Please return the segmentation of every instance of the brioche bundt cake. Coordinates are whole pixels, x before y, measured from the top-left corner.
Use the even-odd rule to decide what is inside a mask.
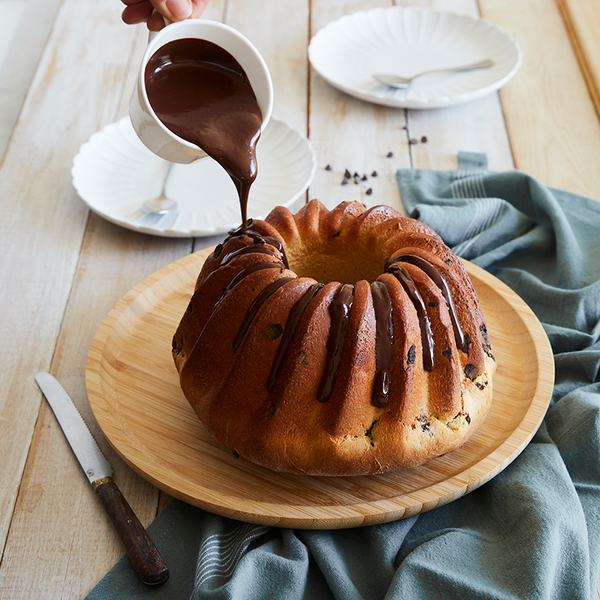
[[[277,207],[262,221],[256,220],[230,234],[206,260],[196,282],[195,291],[173,339],[173,354],[184,394],[207,429],[237,456],[278,471],[316,475],[359,475],[392,471],[415,466],[460,447],[484,420],[492,400],[492,378],[496,365],[479,300],[463,265],[431,228],[384,205],[368,209],[358,202],[345,202],[330,211],[315,199],[294,215],[284,207]]]

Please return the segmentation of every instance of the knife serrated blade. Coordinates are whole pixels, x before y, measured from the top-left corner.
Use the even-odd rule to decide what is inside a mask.
[[[37,373],[35,379],[50,405],[70,445],[91,484],[99,479],[112,476],[113,470],[109,462],[107,461],[73,402],[59,382],[50,373]]]
[[[38,373],[35,377],[36,382],[47,399],[68,441],[93,488],[100,499],[125,547],[126,551],[143,582],[149,585],[159,585],[168,580],[169,571],[164,561],[146,531],[112,479],[112,467],[103,454],[73,402],[61,385],[53,376],[47,373]]]

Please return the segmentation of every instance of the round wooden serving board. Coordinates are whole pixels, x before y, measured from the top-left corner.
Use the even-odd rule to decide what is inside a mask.
[[[91,407],[106,437],[124,460],[143,477],[171,495],[208,511],[240,520],[285,527],[318,529],[352,527],[386,522],[420,513],[459,498],[491,479],[515,459],[534,435],[546,412],[553,388],[554,364],[549,342],[537,318],[520,298],[503,283],[474,264],[464,263],[481,300],[499,369],[494,380],[494,401],[486,421],[461,449],[416,468],[388,474],[353,477],[315,477],[277,473],[235,457],[208,434],[182,394],[171,354],[171,340],[191,296],[198,273],[211,248],[174,262],[143,281],[119,301],[101,325],[93,341],[87,361],[86,382]]]

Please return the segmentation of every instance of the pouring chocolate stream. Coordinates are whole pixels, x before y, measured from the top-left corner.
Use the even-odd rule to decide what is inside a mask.
[[[159,48],[148,61],[145,71],[145,83],[149,101],[156,114],[166,127],[183,139],[197,145],[209,156],[221,164],[235,184],[239,197],[243,229],[248,228],[247,207],[250,188],[257,175],[256,146],[261,132],[262,114],[246,73],[237,60],[223,48],[209,41],[195,38],[185,38],[172,41]]]

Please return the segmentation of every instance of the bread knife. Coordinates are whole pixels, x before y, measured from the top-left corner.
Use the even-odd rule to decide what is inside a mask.
[[[166,582],[169,576],[168,567],[141,523],[112,479],[113,469],[102,453],[83,419],[71,399],[57,380],[51,374],[42,372],[35,375],[35,380],[49,403],[71,447],[93,488],[100,499],[121,540],[132,563],[142,581],[146,584],[155,586]]]

